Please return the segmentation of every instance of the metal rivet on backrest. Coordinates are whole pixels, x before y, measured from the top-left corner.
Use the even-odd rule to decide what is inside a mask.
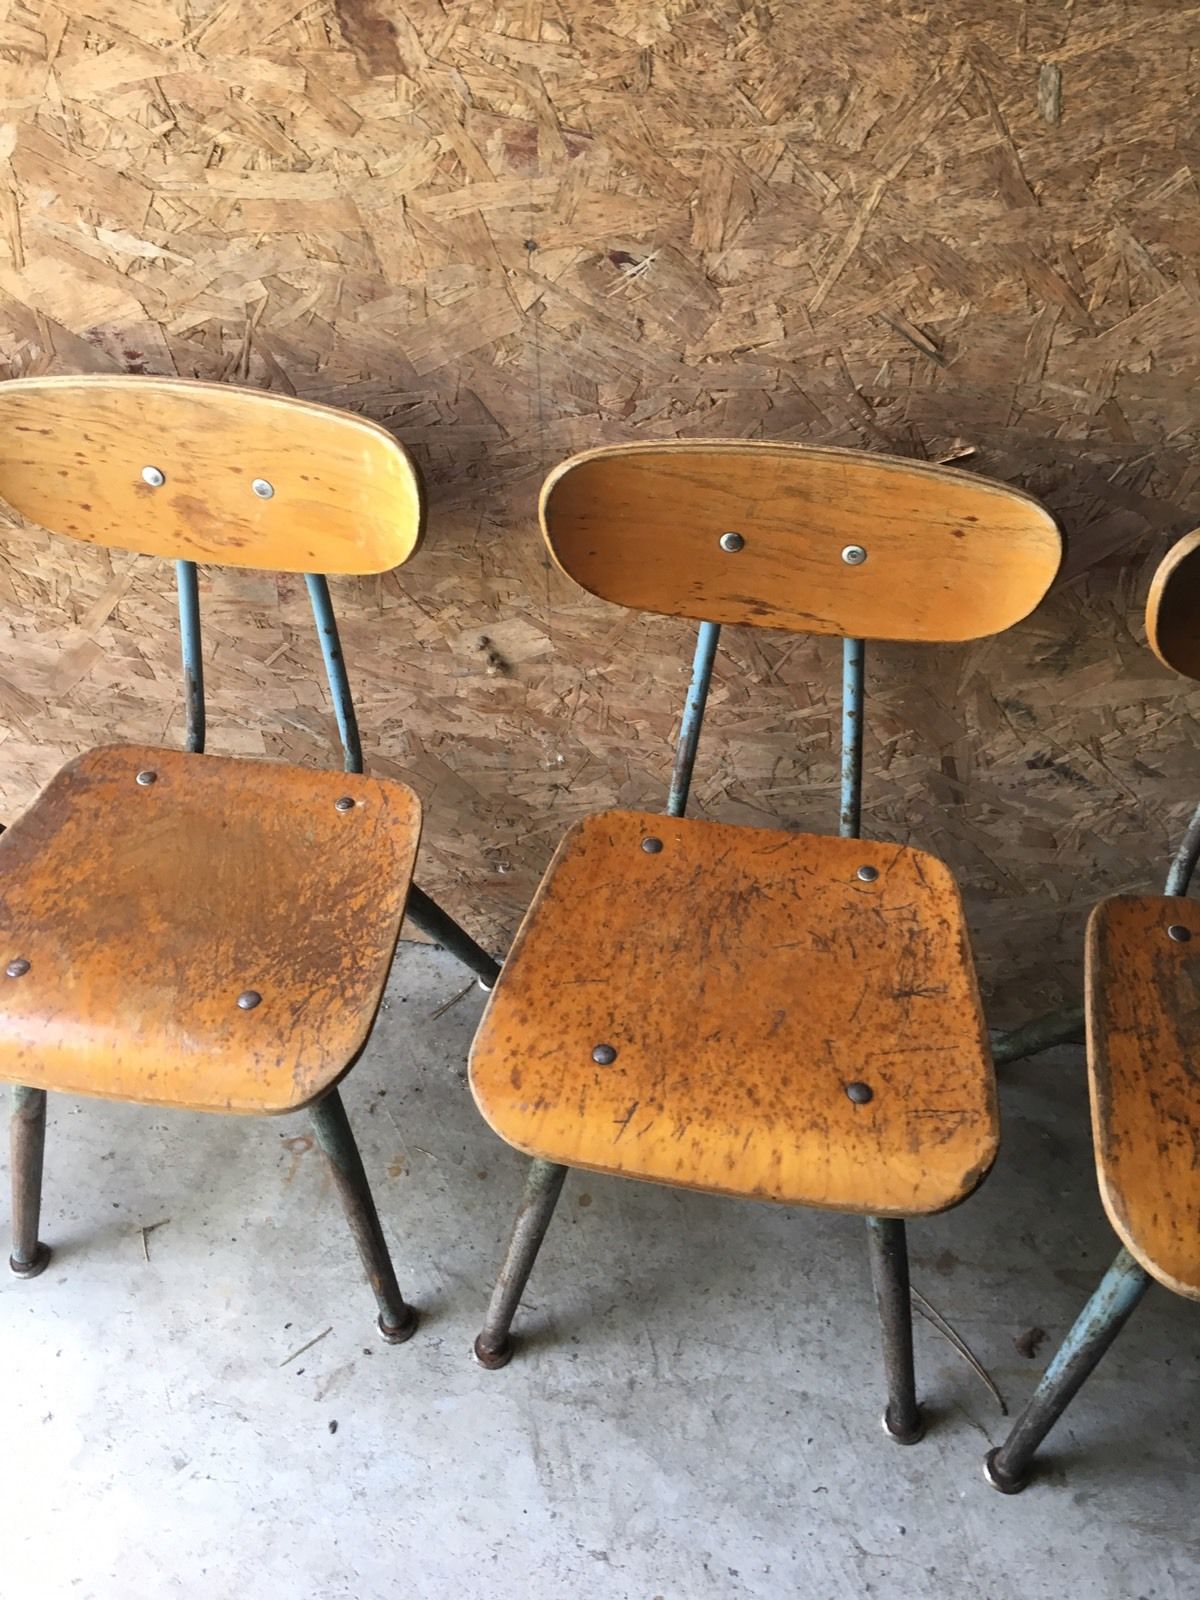
[[[641,847],[644,852],[648,854],[656,854],[662,851],[663,845],[661,839],[653,836],[644,837],[641,843]]]
[[[864,882],[873,882],[877,880],[879,876],[879,871],[874,865],[863,865],[858,868],[856,874],[857,878]]]
[[[153,770],[146,769],[139,771],[136,775],[136,783],[140,786],[152,786],[157,780],[157,774]]]
[[[30,969],[30,963],[27,958],[19,957],[9,961],[6,967],[6,975],[11,978],[17,978],[25,975]]]
[[[867,552],[865,548],[859,545],[848,545],[841,550],[841,558],[844,563],[851,565],[861,565],[867,560]]]
[[[740,533],[730,531],[721,535],[719,541],[720,547],[727,552],[734,553],[743,549],[745,544],[744,538]]]
[[[147,465],[141,471],[142,481],[150,487],[161,487],[165,481],[165,474],[158,467]]]
[[[616,1060],[617,1052],[615,1048],[608,1044],[598,1044],[591,1052],[593,1061],[599,1065],[610,1065]]]
[[[275,493],[273,485],[268,480],[257,478],[251,484],[252,492],[261,499],[270,499]]]
[[[854,1104],[867,1104],[873,1099],[873,1090],[865,1082],[855,1081],[846,1085],[846,1094]]]
[[[356,802],[352,797],[346,796],[341,796],[335,802],[335,810],[341,813],[347,812],[355,808]]]
[[[1177,942],[1185,943],[1190,941],[1192,937],[1191,931],[1186,927],[1177,923],[1168,927],[1167,932],[1169,938]]]
[[[253,990],[246,990],[239,994],[236,1003],[239,1008],[247,1011],[256,1008],[261,1002],[261,994]]]

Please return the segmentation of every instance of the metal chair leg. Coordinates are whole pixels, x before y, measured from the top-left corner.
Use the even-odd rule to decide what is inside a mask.
[[[458,923],[414,883],[410,888],[406,911],[416,925],[431,939],[448,950],[476,974],[482,987],[489,991],[494,988],[501,966],[479,946],[475,940],[460,927]]]
[[[992,1030],[990,1036],[993,1061],[996,1066],[1012,1063],[1065,1043],[1083,1043],[1085,1029],[1084,1007],[1080,1005],[1054,1011],[1028,1021],[1010,1030]]]
[[[492,1295],[483,1328],[474,1343],[474,1353],[480,1364],[492,1370],[506,1366],[514,1352],[509,1330],[552,1216],[568,1170],[566,1166],[535,1158],[531,1163],[521,1204],[519,1208],[502,1268]]]
[[[50,1250],[38,1240],[41,1203],[46,1117],[46,1091],[14,1084],[12,1100],[11,1136],[12,1214],[13,1247],[9,1262],[12,1273],[28,1278],[36,1276],[44,1270],[50,1258]]]
[[[409,1339],[417,1326],[417,1313],[402,1297],[359,1151],[339,1092],[335,1088],[310,1108],[314,1130],[337,1187],[368,1278],[379,1307],[379,1334],[389,1343],[401,1343]]]
[[[994,1488],[1009,1494],[1020,1492],[1028,1483],[1030,1463],[1037,1449],[1101,1359],[1147,1291],[1151,1278],[1126,1250],[1122,1248],[1068,1334],[1002,1446],[989,1452],[985,1462],[985,1475]]]
[[[868,1217],[867,1224],[872,1279],[882,1332],[884,1361],[889,1397],[883,1420],[884,1429],[892,1439],[901,1444],[914,1444],[924,1436],[925,1425],[916,1396],[913,1353],[912,1316],[905,1221],[896,1219]]]

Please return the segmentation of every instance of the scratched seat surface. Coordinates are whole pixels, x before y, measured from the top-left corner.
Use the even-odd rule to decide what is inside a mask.
[[[891,844],[802,835],[616,811],[588,817],[564,838],[509,954],[472,1048],[471,1083],[481,1111],[498,1134],[528,1154],[575,1166],[710,1191],[870,1214],[907,1216],[940,1211],[965,1198],[987,1174],[998,1144],[994,1077],[958,890],[947,868],[930,855]]]
[[[52,1090],[216,1111],[283,1112],[318,1099],[350,1067],[369,1034],[394,954],[420,833],[420,801],[406,785],[356,775],[122,745],[89,751],[60,771],[27,813],[0,838],[0,1079]],[[247,1009],[237,1002],[255,993],[261,998]]]
[[[1112,1225],[1129,1251],[1151,1275],[1180,1295],[1200,1299],[1200,902],[1182,897],[1112,897],[1096,906],[1089,921],[1087,948],[1087,1024],[1094,1138],[1101,1195]],[[1171,937],[1172,927],[1188,937]]]

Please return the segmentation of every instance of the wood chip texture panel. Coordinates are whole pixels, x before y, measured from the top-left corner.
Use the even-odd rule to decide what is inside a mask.
[[[974,470],[1027,489],[1050,505],[1069,539],[1061,586],[1011,634],[949,647],[875,646],[868,656],[866,827],[945,858],[960,880],[995,1019],[1078,996],[1085,912],[1102,893],[1150,889],[1200,785],[1197,691],[1159,666],[1144,645],[1139,612],[1154,561],[1200,517],[1195,397],[1200,369],[1200,202],[1194,122],[1200,13],[1192,4],[982,0],[680,4],[337,0],[13,1],[0,20],[0,370],[5,375],[135,371],[240,381],[352,408],[392,430],[415,455],[430,486],[429,539],[405,569],[334,584],[372,770],[413,784],[428,816],[419,880],[497,947],[511,934],[563,830],[589,810],[659,806],[690,653],[691,625],[623,613],[585,595],[552,569],[537,533],[537,487],[565,455],[606,443],[718,436],[865,448]],[[21,529],[4,539],[0,578],[0,816],[15,817],[67,756],[103,741],[180,742],[183,726],[170,572],[150,557],[106,555]],[[824,829],[836,815],[837,643],[727,627],[692,802],[710,820]],[[212,749],[333,765],[337,744],[301,579],[208,568],[202,573]]]

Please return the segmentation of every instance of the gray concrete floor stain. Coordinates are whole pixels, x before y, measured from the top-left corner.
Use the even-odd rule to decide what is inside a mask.
[[[482,1001],[461,972],[442,952],[404,945],[372,1044],[343,1088],[405,1289],[424,1319],[410,1344],[385,1347],[332,1189],[302,1117],[271,1121],[195,1116],[98,1102],[51,1101],[43,1231],[56,1257],[41,1279],[0,1283],[0,1354],[8,1380],[0,1448],[5,1600],[147,1600],[294,1593],[323,1600],[453,1596],[654,1600],[841,1597],[1160,1600],[1200,1594],[1197,1536],[1197,1310],[1156,1289],[1050,1439],[1038,1483],[1011,1500],[985,1486],[979,1464],[1006,1424],[983,1381],[926,1319],[916,1319],[918,1379],[933,1421],[924,1444],[904,1450],[881,1434],[881,1374],[862,1227],[855,1219],[727,1201],[579,1173],[571,1176],[518,1320],[519,1355],[503,1372],[483,1372],[468,1354],[520,1189],[523,1164],[477,1118],[465,1081],[465,1056]],[[1064,1051],[1003,1071],[1004,1148],[996,1172],[965,1207],[910,1228],[914,1286],[958,1331],[1015,1412],[1116,1248],[1095,1192],[1081,1052]]]

